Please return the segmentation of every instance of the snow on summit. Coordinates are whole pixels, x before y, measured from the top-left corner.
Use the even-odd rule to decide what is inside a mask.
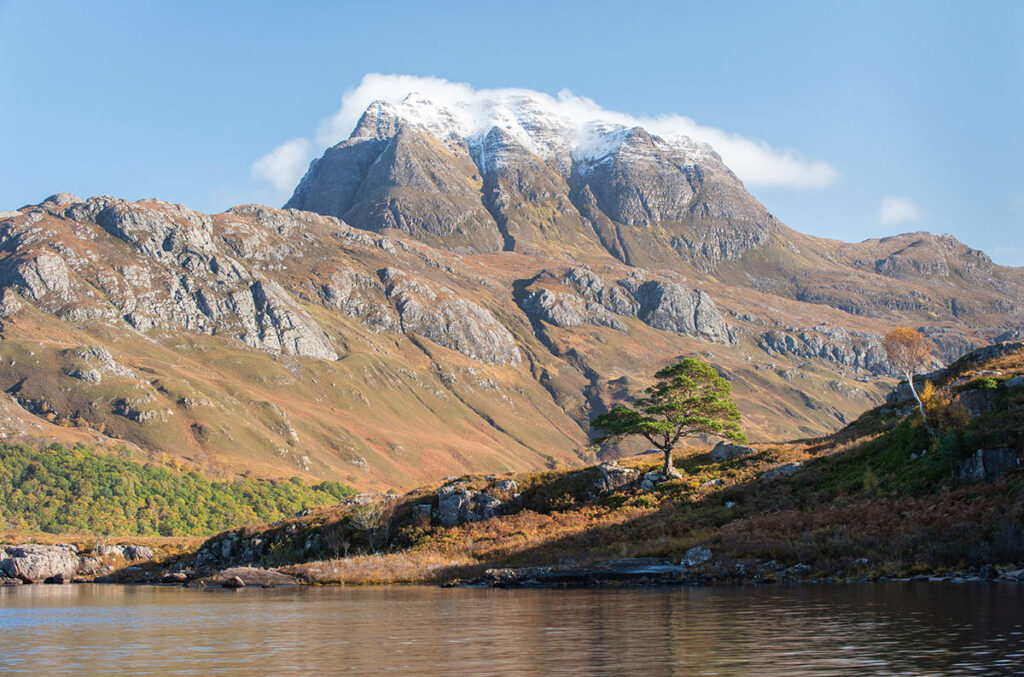
[[[566,93],[557,99],[541,93],[524,90],[481,90],[456,98],[444,97],[436,100],[421,92],[411,92],[396,103],[383,99],[372,102],[368,108],[388,113],[410,124],[421,128],[440,140],[447,142],[465,141],[470,147],[479,147],[492,129],[500,129],[533,154],[546,158],[571,156],[578,160],[598,161],[616,151],[627,138],[629,129],[642,125],[626,124],[636,122],[605,111],[593,104],[583,108]],[[713,152],[709,144],[698,144],[688,137],[677,133],[664,139],[673,147],[697,159]]]
[[[701,125],[683,115],[641,116],[607,110],[592,100],[564,90],[557,95],[517,88],[479,89],[438,78],[401,75],[366,74],[358,87],[345,92],[340,110],[320,124],[313,143],[309,143],[307,161],[324,149],[349,138],[363,114],[375,104],[411,124],[421,126],[447,144],[460,139],[472,148],[480,148],[490,129],[499,128],[535,155],[596,162],[616,151],[627,138],[629,130],[639,126],[692,160],[699,160],[716,151],[728,167],[748,184],[799,187],[820,187],[830,184],[839,173],[825,162],[805,159],[792,150],[779,150],[762,141]],[[253,164],[253,172],[282,184],[284,175],[293,176],[292,186],[301,178],[293,152],[284,153],[278,147]],[[289,141],[289,151],[305,146],[300,138]],[[291,161],[286,167],[275,164],[275,159]]]

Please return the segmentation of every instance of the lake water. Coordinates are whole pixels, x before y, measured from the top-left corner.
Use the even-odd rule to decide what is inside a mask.
[[[307,675],[311,674],[510,675],[923,675],[1024,673],[1024,585],[890,583],[868,584],[606,590],[502,590],[417,587],[349,588],[330,587],[224,590],[89,585],[0,587],[0,674],[182,674]]]

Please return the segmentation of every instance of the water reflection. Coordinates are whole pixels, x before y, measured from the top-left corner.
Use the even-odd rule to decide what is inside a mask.
[[[0,673],[265,674],[337,674],[598,675],[621,674],[672,675],[712,674],[805,675],[1013,673],[1024,663],[1024,590],[1020,586],[929,584],[898,584],[593,591],[436,589],[427,587],[198,590],[175,588],[103,586],[27,586],[0,590]]]

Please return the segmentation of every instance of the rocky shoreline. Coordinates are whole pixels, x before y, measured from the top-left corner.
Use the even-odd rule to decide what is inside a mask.
[[[1024,583],[1024,567],[1018,565],[1000,568],[990,565],[971,570],[903,576],[888,576],[868,571],[868,561],[857,561],[859,572],[843,571],[824,572],[804,563],[788,566],[772,561],[750,560],[725,563],[709,559],[697,564],[687,564],[689,554],[679,562],[656,558],[635,558],[603,562],[584,567],[532,567],[489,569],[481,576],[473,579],[444,583],[444,587],[531,588],[596,588],[739,585],[791,583],[921,582],[982,583]],[[711,553],[707,548],[695,548],[701,558]]]
[[[583,566],[535,566],[487,569],[483,574],[472,578],[447,580],[439,583],[441,587],[585,589],[640,587],[748,585],[807,583],[906,582],[994,583],[1024,584],[1024,565],[999,566],[987,565],[972,569],[898,576],[881,574],[865,559],[854,560],[848,569],[827,571],[805,563],[787,565],[771,560],[732,560],[715,556],[709,548],[698,546],[689,550],[678,561],[666,558],[626,558],[593,563]],[[152,585],[209,588],[267,588],[324,584],[319,581],[293,576],[278,570],[239,565],[222,569],[189,569],[180,561],[168,568],[153,560],[153,550],[140,546],[101,546],[89,555],[79,555],[76,546],[25,544],[0,547],[0,586],[83,583]]]

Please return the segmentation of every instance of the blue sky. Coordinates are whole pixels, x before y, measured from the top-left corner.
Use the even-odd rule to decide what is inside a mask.
[[[244,201],[283,202],[281,192],[252,172],[253,163],[289,139],[315,137],[318,126],[339,110],[343,93],[357,87],[368,72],[432,76],[481,88],[521,87],[556,94],[565,88],[608,109],[643,117],[674,114],[834,169],[826,180],[778,185],[746,181],[754,194],[785,223],[804,232],[851,241],[916,229],[950,233],[1008,265],[1024,263],[1024,2],[847,2],[823,3],[701,2],[339,3],[177,2],[101,3],[0,1],[0,210],[15,208],[61,190],[83,195],[110,194],[131,199],[157,197],[213,212]]]

